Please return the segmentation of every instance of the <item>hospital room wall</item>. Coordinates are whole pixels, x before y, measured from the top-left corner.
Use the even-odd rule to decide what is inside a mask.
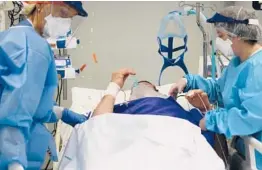
[[[74,66],[79,66],[86,63],[87,67],[81,75],[77,79],[68,81],[68,99],[62,102],[62,106],[71,107],[71,87],[80,87],[100,89],[105,89],[111,77],[111,73],[119,68],[128,67],[134,68],[137,73],[138,80],[148,80],[156,84],[158,79],[159,73],[163,63],[162,59],[157,52],[158,48],[157,35],[161,20],[168,12],[179,9],[179,2],[103,2],[84,2],[84,7],[88,10],[89,16],[85,21],[80,17],[73,20],[73,26],[76,27],[81,23],[76,35],[80,40],[81,43],[79,48],[74,50],[69,51],[72,57]],[[196,23],[196,16],[189,16],[184,18],[185,25],[188,36],[188,51],[185,56],[185,61],[188,68],[191,73],[198,73],[198,68],[199,58],[202,54],[202,34]],[[173,83],[184,75],[181,69],[177,67],[171,67],[164,72],[161,83],[166,84]],[[211,9],[205,9],[204,14],[208,17],[212,16],[213,12]],[[224,3],[218,2],[212,2],[219,9],[223,8]],[[129,88],[132,84],[132,78],[126,81],[125,89]],[[94,52],[97,57],[98,62],[96,65],[91,57]],[[206,6],[210,6],[210,2],[201,2]],[[188,2],[193,4],[196,2]]]

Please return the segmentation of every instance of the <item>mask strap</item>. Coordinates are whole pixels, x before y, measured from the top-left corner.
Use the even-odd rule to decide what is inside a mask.
[[[184,55],[187,51],[187,45],[186,47],[187,41],[187,36],[185,36],[184,39],[184,45],[176,48],[171,47],[170,42],[172,39],[172,45],[173,47],[173,38],[175,37],[170,37],[169,36],[168,43],[169,41],[168,48],[166,46],[162,45],[162,42],[160,38],[158,36],[158,40],[160,48],[159,48],[158,52],[162,57],[164,61],[163,65],[160,72],[158,83],[160,86],[160,83],[162,76],[163,71],[167,68],[171,66],[177,66],[181,68],[185,73],[186,74],[188,74],[189,73],[187,68],[184,62]],[[180,54],[177,58],[173,59],[173,52],[174,52],[184,49],[183,53]],[[165,57],[162,52],[164,52],[168,53],[168,57]]]
[[[172,59],[172,55],[173,49],[172,51],[173,47],[173,37],[169,37],[171,38],[168,38],[168,58],[171,59]]]

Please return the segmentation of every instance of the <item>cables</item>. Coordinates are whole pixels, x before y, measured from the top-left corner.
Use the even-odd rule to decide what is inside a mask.
[[[9,11],[8,12],[8,16],[10,20],[10,27],[14,25],[15,25],[15,21],[18,21],[19,22],[25,18],[22,17],[24,16],[20,14],[21,11],[23,7],[23,3],[20,1],[13,1],[12,4],[13,2],[14,9]]]
[[[215,136],[217,139],[219,146],[220,147],[225,161],[226,166],[227,170],[229,167],[229,163],[228,163],[226,155],[223,149],[222,144],[218,136],[218,134],[215,134]],[[205,109],[206,112],[208,112],[207,106],[205,104],[201,96],[197,93],[198,96],[202,104]],[[205,116],[200,112],[200,113],[202,116],[203,117]]]
[[[63,87],[63,83],[61,78],[60,80],[60,85],[58,85],[57,90],[56,104],[57,102],[59,107],[61,104],[61,96]],[[54,130],[52,131],[52,135],[55,136],[56,135],[57,123],[55,123],[54,126]]]

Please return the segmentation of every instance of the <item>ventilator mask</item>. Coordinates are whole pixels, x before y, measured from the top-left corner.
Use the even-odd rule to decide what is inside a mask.
[[[53,17],[51,14],[44,18],[46,22],[44,27],[43,36],[47,38],[47,37],[56,38],[63,37],[67,36],[67,35],[70,31],[72,19],[70,18]]]
[[[158,38],[159,48],[158,53],[161,55],[164,61],[163,65],[160,72],[159,78],[158,85],[160,85],[160,83],[163,71],[167,68],[173,66],[177,66],[181,68],[185,73],[186,74],[188,74],[188,70],[184,62],[184,56],[187,51],[187,36],[184,25],[181,18],[180,13],[181,12],[174,11],[172,12],[171,12],[166,16],[162,19],[159,30],[157,40]],[[182,41],[182,45],[179,46],[177,42],[175,41],[180,41],[178,40]],[[177,55],[173,54],[176,53]]]

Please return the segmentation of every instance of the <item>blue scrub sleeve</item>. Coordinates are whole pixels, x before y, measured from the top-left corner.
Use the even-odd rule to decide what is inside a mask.
[[[216,80],[203,78],[202,76],[189,74],[184,77],[187,79],[187,85],[185,89],[184,88],[184,92],[188,92],[190,90],[196,89],[200,89],[206,92],[208,95],[210,102],[213,103],[218,100],[219,94],[220,93],[218,84]]]
[[[262,79],[258,77],[260,77],[262,70],[262,65],[257,65],[255,66],[251,66],[252,68],[245,69],[240,73],[239,78],[236,83],[236,86],[232,87],[233,97],[232,95],[232,100],[236,101],[235,107],[228,109],[220,108],[216,110],[209,111],[205,116],[206,122],[206,128],[211,131],[217,132],[218,133],[222,133],[229,137],[236,135],[240,136],[244,136],[253,134],[262,130],[262,106],[261,102],[262,96]],[[240,105],[236,104],[241,103]]]

